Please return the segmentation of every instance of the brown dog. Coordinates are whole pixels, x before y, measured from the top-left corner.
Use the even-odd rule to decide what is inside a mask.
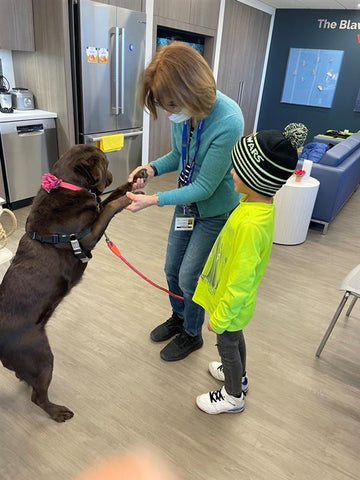
[[[33,388],[31,400],[44,410],[57,422],[64,422],[74,415],[68,408],[51,403],[48,398],[48,389],[51,381],[53,368],[53,355],[51,351],[45,329],[46,324],[56,307],[70,290],[82,277],[92,250],[100,239],[113,216],[131,203],[125,193],[132,190],[132,183],[126,183],[113,191],[104,201],[100,202],[98,197],[112,181],[112,176],[108,169],[108,160],[103,152],[94,147],[86,145],[75,145],[52,166],[51,175],[44,176],[42,186],[34,200],[26,225],[26,232],[21,239],[15,256],[0,285],[0,359],[5,367],[14,371],[18,378],[27,382]],[[144,168],[137,174],[137,178],[147,176]]]

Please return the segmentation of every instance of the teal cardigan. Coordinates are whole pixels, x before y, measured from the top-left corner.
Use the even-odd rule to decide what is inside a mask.
[[[243,128],[244,122],[242,113],[238,105],[232,100],[217,90],[216,101],[213,108],[205,120],[201,136],[192,183],[186,186],[163,192],[158,192],[159,206],[196,203],[198,208],[200,217],[211,217],[223,214],[235,208],[239,201],[239,195],[234,190],[233,180],[230,171],[232,167],[231,156],[232,149],[236,142],[243,134]],[[158,175],[174,171],[178,171],[178,177],[182,169],[181,150],[183,122],[178,124],[171,121],[171,136],[172,150],[164,156],[149,163],[155,166]],[[195,129],[190,146],[190,158],[193,159],[196,139],[196,131]]]

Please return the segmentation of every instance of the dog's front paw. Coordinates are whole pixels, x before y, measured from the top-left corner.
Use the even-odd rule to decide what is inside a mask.
[[[58,423],[62,423],[70,419],[74,416],[74,414],[71,410],[64,406],[55,405],[53,406],[57,408],[53,408],[48,412],[52,419]]]
[[[139,179],[142,179],[146,181],[148,177],[148,174],[146,168],[143,168],[140,170],[134,175],[132,183],[137,183],[135,182]]]

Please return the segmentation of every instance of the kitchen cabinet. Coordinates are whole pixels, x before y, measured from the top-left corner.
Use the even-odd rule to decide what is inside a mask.
[[[220,0],[154,0],[154,15],[169,19],[175,20],[179,22],[183,22],[195,26],[200,26],[213,29],[217,29],[219,14]]]
[[[189,23],[217,30],[218,26],[219,17],[220,1],[218,0],[192,0],[190,7],[190,19]]]
[[[264,64],[271,20],[271,15],[255,8],[250,7],[235,0],[226,0],[225,9],[217,85],[220,90],[238,103],[243,111],[245,123],[244,135],[253,132]]]
[[[168,19],[172,19],[181,22],[189,23],[190,13],[190,6],[191,0],[183,0],[180,2],[177,0],[154,0],[154,15],[162,17]]]
[[[0,7],[0,48],[6,50],[35,51],[32,0],[1,0]]]
[[[135,11],[145,11],[143,10],[142,9],[142,0],[95,0],[101,3],[105,3],[111,5],[128,9]]]

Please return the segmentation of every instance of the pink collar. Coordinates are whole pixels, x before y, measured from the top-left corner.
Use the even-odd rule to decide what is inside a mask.
[[[62,187],[67,189],[76,191],[78,190],[82,190],[82,187],[69,183],[65,182],[53,175],[49,173],[45,173],[42,177],[41,187],[48,193],[53,189],[58,189],[56,188]]]

